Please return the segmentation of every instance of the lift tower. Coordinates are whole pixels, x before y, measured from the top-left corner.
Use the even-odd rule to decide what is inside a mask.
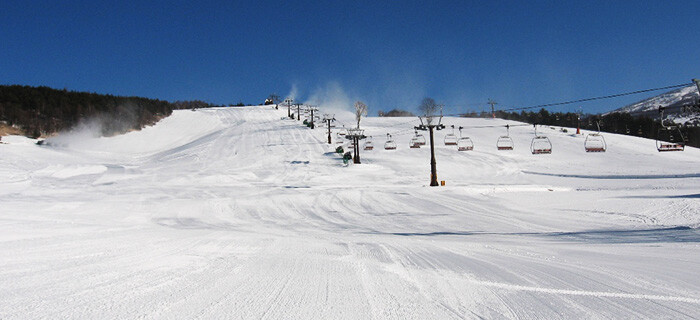
[[[416,130],[429,131],[431,154],[431,179],[430,186],[439,186],[437,179],[436,162],[434,148],[434,130],[441,130],[446,127],[441,123],[442,117],[442,105],[438,105],[431,99],[424,99],[423,104],[419,107],[425,113],[420,117],[421,125],[415,127]],[[440,112],[439,116],[437,113],[438,109]]]
[[[334,119],[334,114],[324,114],[324,116],[323,121],[326,122],[328,131],[328,144],[332,144],[331,135],[332,122],[336,121],[335,117]]]
[[[314,112],[319,110],[314,106],[309,106],[307,110],[309,110],[310,114],[310,123],[309,127],[312,129],[316,128],[315,127],[314,120]]]
[[[360,157],[359,150],[360,140],[365,139],[364,130],[357,128],[348,129],[348,134],[346,134],[346,139],[352,140],[353,150],[353,163],[360,164]]]
[[[303,104],[299,103],[295,103],[294,105],[297,107],[297,120],[300,120],[300,106]]]
[[[494,106],[498,103],[490,99],[489,99],[487,103],[488,104],[491,106],[492,118],[495,118],[495,110]]]
[[[289,118],[293,119],[291,113],[291,106],[293,102],[293,99],[291,98],[286,98],[284,101],[288,108],[288,118]]]

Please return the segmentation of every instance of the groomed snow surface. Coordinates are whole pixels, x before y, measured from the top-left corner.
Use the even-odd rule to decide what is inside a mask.
[[[111,138],[67,138],[52,146],[37,146],[32,139],[3,136],[0,158],[0,319],[113,319],[117,318],[324,319],[576,318],[679,319],[700,317],[700,150],[658,153],[652,140],[605,134],[609,149],[606,153],[584,153],[583,137],[547,127],[538,129],[553,141],[552,155],[532,155],[529,149],[532,126],[511,127],[515,151],[496,151],[496,139],[505,133],[504,127],[468,128],[463,132],[474,140],[474,151],[461,152],[440,142],[449,130],[436,132],[438,176],[447,186],[429,187],[429,148],[409,149],[410,128],[418,122],[411,118],[367,118],[361,123],[374,138],[375,150],[361,152],[362,164],[345,166],[326,141],[325,128],[307,129],[298,121],[282,120],[288,110],[255,107],[177,111],[151,128]],[[518,125],[501,119],[444,118],[443,124],[462,126]],[[391,152],[382,148],[386,132],[394,132],[399,148]],[[354,122],[350,113],[335,112],[337,119],[349,126]]]

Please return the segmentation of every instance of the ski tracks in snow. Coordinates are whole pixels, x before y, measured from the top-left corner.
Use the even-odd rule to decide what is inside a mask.
[[[180,119],[191,113],[221,127],[199,128],[197,138],[179,137],[184,143],[144,155],[141,147],[136,157],[101,153],[98,160],[65,150],[38,149],[31,163],[22,164],[20,154],[11,154],[12,162],[0,168],[4,176],[32,184],[32,189],[5,184],[14,191],[0,194],[3,206],[0,247],[8,257],[0,262],[0,318],[304,318],[308,319],[593,318],[694,318],[700,310],[697,243],[672,242],[672,236],[649,242],[605,242],[606,229],[634,230],[647,224],[694,223],[699,207],[692,197],[675,198],[674,189],[691,195],[699,192],[691,177],[674,180],[666,198],[652,198],[663,179],[645,179],[643,184],[627,185],[631,179],[585,179],[552,174],[534,175],[521,172],[559,172],[575,166],[582,175],[608,176],[610,172],[594,173],[591,166],[638,157],[623,154],[597,155],[589,166],[566,163],[580,161],[566,152],[581,149],[571,137],[553,135],[553,142],[563,146],[552,158],[532,157],[520,146],[531,138],[531,132],[517,127],[510,131],[518,145],[513,153],[502,154],[486,143],[465,154],[440,145],[438,149],[438,174],[449,183],[445,188],[428,188],[428,149],[362,151],[363,165],[345,167],[333,152],[337,144],[325,144],[325,129],[310,130],[295,120],[279,120],[284,112],[261,107],[179,111]],[[49,176],[76,161],[94,171],[63,172],[60,179]],[[476,141],[484,141],[502,134],[495,129],[488,135],[470,131]],[[177,135],[178,129],[156,126],[151,129]],[[489,122],[481,119],[449,119],[456,122]],[[576,234],[603,234],[596,241]],[[396,128],[375,126],[368,131],[390,131]],[[657,175],[677,175],[681,168]],[[611,144],[628,141],[611,137]],[[635,175],[634,167],[620,174]],[[653,165],[661,172],[665,161]],[[105,141],[128,141],[129,136]],[[48,168],[53,160],[63,167]],[[21,163],[21,173],[12,174]],[[690,171],[693,161],[684,162]]]

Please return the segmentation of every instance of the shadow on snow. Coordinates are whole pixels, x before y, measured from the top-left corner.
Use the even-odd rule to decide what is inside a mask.
[[[688,194],[684,195],[652,195],[632,196],[624,196],[619,198],[631,198],[648,199],[659,198],[657,199],[665,198],[669,199],[690,198],[700,198],[700,194]]]
[[[472,236],[486,235],[507,236],[531,236],[562,241],[570,241],[596,243],[650,243],[673,242],[700,242],[700,229],[697,229],[685,226],[679,226],[675,227],[646,229],[618,230],[594,230],[571,232],[532,232],[510,233],[487,232],[471,231],[459,231],[455,232],[447,231],[418,233],[400,232],[392,233],[370,232],[373,234],[383,234],[399,236]]]
[[[668,174],[646,175],[594,175],[572,174],[568,174],[548,173],[538,172],[523,170],[522,172],[526,174],[549,176],[569,178],[576,178],[599,179],[664,179],[687,178],[700,178],[700,173],[676,174]]]

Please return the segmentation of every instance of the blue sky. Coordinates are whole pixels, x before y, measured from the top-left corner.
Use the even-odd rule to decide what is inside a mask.
[[[316,96],[340,94],[350,100],[363,100],[372,111],[414,107],[427,95],[447,105],[447,112],[480,109],[489,97],[499,102],[499,108],[519,107],[684,83],[700,76],[700,1],[332,1],[327,3],[320,1],[138,1],[5,1],[0,12],[0,84],[42,85],[73,90],[149,97],[170,100],[199,99],[219,104],[240,102],[257,103],[273,92],[287,96],[294,86],[297,98],[304,101]],[[608,111],[652,94],[581,104],[586,112]],[[574,110],[575,106],[564,106],[552,110]]]

